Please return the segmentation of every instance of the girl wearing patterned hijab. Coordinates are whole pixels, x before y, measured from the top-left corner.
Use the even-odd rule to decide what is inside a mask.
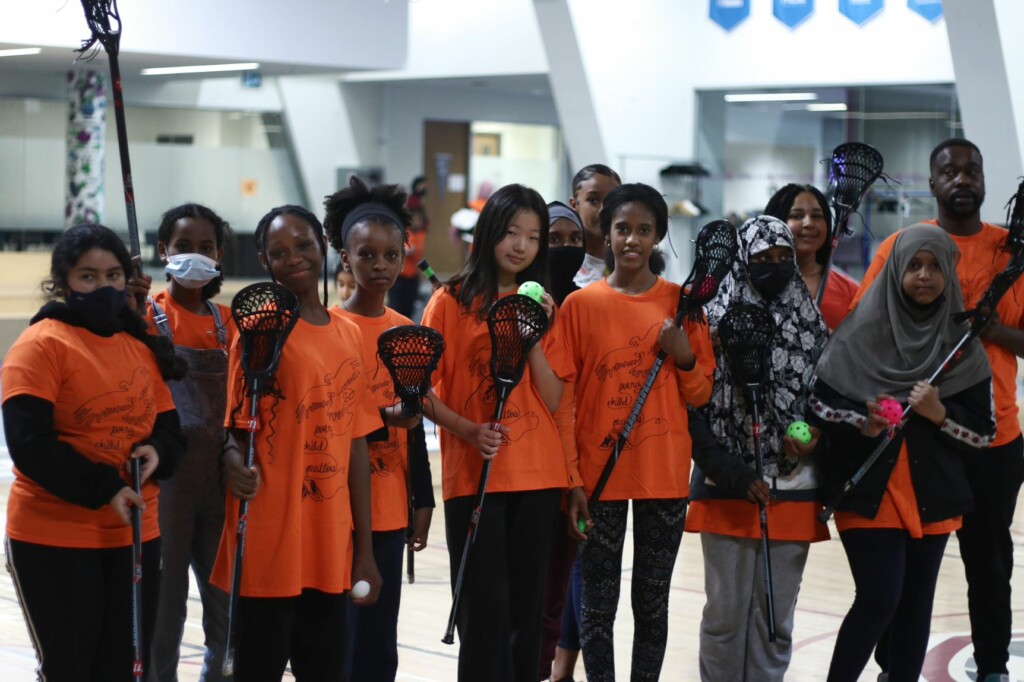
[[[955,266],[959,252],[943,229],[924,224],[908,227],[899,234],[890,257],[853,312],[837,327],[820,361],[811,406],[829,447],[819,459],[823,499],[831,501],[880,441],[888,424],[877,403],[888,397],[911,409],[905,426],[839,507],[835,518],[856,586],[856,597],[839,630],[828,680],[857,680],[886,626],[890,625],[888,671],[891,679],[919,679],[926,650],[935,585],[948,534],[960,527],[962,513],[971,510],[972,500],[962,457],[978,457],[994,436],[991,372],[981,342],[973,339],[935,388],[924,381],[936,371],[966,331],[966,325],[955,323],[951,316],[964,308]]]
[[[828,332],[813,299],[794,265],[794,239],[786,223],[764,214],[745,223],[739,230],[739,255],[717,298],[706,308],[717,364],[713,391],[707,410],[711,429],[719,445],[749,469],[733,486],[716,485],[695,465],[691,483],[691,502],[686,531],[700,532],[704,556],[706,603],[701,624],[700,667],[702,680],[783,679],[791,656],[791,637],[796,600],[810,542],[828,539],[828,528],[816,522],[816,478],[809,456],[817,446],[817,433],[808,445],[785,437],[788,424],[804,419],[814,370]],[[764,474],[763,480],[757,476],[747,397],[732,370],[716,331],[730,305],[753,304],[767,307],[776,326],[760,409]],[[763,584],[758,502],[766,503],[769,520],[777,642],[769,643]]]

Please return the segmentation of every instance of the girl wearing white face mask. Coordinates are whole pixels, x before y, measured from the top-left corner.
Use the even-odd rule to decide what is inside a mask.
[[[219,542],[225,511],[220,468],[224,434],[222,425],[226,399],[226,349],[235,331],[228,308],[209,300],[219,292],[222,278],[218,265],[223,255],[223,244],[230,230],[228,224],[207,207],[188,203],[165,212],[158,230],[158,253],[164,262],[169,284],[166,290],[149,299],[148,318],[151,330],[173,340],[176,354],[186,360],[190,369],[185,379],[169,384],[188,444],[188,452],[176,474],[162,484],[159,522],[164,541],[160,597],[153,643],[150,682],[175,681],[188,597],[188,568],[192,567],[203,605],[203,626],[207,648],[200,680],[220,680],[226,624],[226,595],[208,583]]]

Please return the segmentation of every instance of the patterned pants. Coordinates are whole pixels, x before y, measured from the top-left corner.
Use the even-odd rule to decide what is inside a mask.
[[[670,582],[684,527],[687,499],[633,500],[633,521],[634,555],[631,598],[634,620],[631,681],[658,680],[666,647],[668,624],[668,601]],[[590,510],[593,526],[587,541],[580,546],[583,583],[581,614],[581,641],[587,678],[591,682],[615,681],[613,630],[620,590],[623,546],[626,530],[628,501],[597,502]]]

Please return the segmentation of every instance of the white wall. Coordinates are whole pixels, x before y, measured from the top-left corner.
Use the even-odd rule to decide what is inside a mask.
[[[451,121],[497,121],[558,126],[559,120],[549,95],[517,95],[488,92],[486,88],[445,88],[406,84],[384,84],[383,88],[382,117],[383,160],[388,182],[408,183],[415,176],[423,173],[423,134],[424,122],[428,120]]]
[[[348,80],[394,80],[547,73],[548,64],[531,0],[413,0],[408,7],[408,58],[402,68],[348,76]]]
[[[398,68],[405,63],[408,10],[408,0],[295,0],[286,3],[275,0],[191,0],[184,2],[139,1],[118,3],[123,23],[121,47],[124,52],[202,57],[217,60],[271,62],[339,68]],[[0,42],[25,45],[77,47],[88,32],[80,3],[75,0],[0,0]]]

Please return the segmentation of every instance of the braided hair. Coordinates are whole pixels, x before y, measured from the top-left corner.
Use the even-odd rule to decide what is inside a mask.
[[[255,232],[255,241],[257,250],[262,256],[265,263],[270,263],[266,245],[266,235],[270,226],[276,218],[285,215],[295,216],[306,222],[314,231],[317,243],[323,257],[323,306],[327,308],[328,298],[328,269],[326,248],[324,244],[325,237],[324,228],[319,219],[306,208],[296,205],[283,205],[272,209],[260,219]]]

